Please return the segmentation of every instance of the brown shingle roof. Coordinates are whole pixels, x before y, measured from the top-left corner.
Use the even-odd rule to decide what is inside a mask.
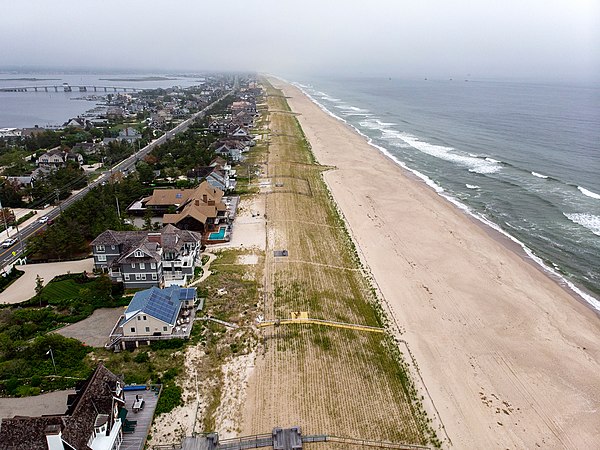
[[[52,427],[57,431],[62,429],[62,440],[77,450],[83,450],[88,449],[87,443],[92,435],[96,419],[99,414],[109,414],[109,430],[112,425],[114,405],[115,390],[117,381],[123,386],[123,380],[112,373],[100,363],[92,375],[83,383],[82,387],[73,398],[73,401],[63,416],[15,417],[11,419],[2,419],[0,426],[0,450],[44,450],[48,448],[46,438],[47,428]]]

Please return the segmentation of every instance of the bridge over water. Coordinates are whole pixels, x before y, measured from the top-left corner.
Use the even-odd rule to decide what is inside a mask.
[[[4,87],[0,88],[0,92],[74,92],[135,92],[143,90],[139,88],[116,86],[107,86],[85,85],[72,85],[65,83],[61,85],[42,85],[30,86]]]

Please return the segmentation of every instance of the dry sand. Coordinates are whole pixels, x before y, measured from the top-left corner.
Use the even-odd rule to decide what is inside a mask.
[[[455,448],[598,448],[600,436],[600,319],[595,313],[524,258],[522,253],[471,219],[367,143],[358,133],[324,112],[297,89],[278,80],[271,80],[276,87],[282,88],[293,111],[301,113],[298,118],[319,163],[338,167],[324,176],[379,287],[417,360],[425,382]]]

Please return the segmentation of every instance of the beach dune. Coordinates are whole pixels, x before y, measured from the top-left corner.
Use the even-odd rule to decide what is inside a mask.
[[[600,323],[599,316],[530,261],[517,245],[469,217],[369,144],[353,129],[327,114],[296,88],[279,80],[271,79],[274,86],[283,90],[305,133],[319,163],[337,167],[323,175],[349,225],[351,232],[396,320],[405,331],[403,336],[415,356],[424,380],[454,448],[597,448],[600,441]]]

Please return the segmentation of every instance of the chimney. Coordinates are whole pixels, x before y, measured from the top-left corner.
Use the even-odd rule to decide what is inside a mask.
[[[48,447],[49,450],[64,450],[64,445],[63,445],[61,429],[60,425],[48,425],[45,429],[45,434]]]
[[[148,241],[153,242],[160,244],[161,244],[161,233],[148,233],[147,239],[148,237]]]

